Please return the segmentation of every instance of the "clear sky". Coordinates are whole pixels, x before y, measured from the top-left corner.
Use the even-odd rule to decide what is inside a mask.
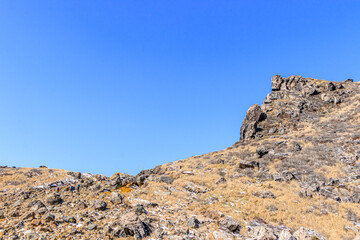
[[[54,168],[111,175],[115,172],[134,174],[157,165],[225,148],[231,145],[239,139],[239,130],[247,109],[254,103],[261,104],[270,89],[271,76],[277,74],[284,76],[295,75],[338,81],[350,78],[360,80],[360,1],[272,0],[225,1],[199,0],[90,1],[39,1],[1,0],[0,5],[0,165],[35,167],[42,165]]]

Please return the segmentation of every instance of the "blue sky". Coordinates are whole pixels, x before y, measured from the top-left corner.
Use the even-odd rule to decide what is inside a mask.
[[[157,165],[225,148],[231,145],[239,139],[239,130],[247,108],[255,103],[261,104],[269,90],[271,76],[277,74],[284,76],[295,75],[338,81],[350,78],[359,80],[360,46],[360,1],[306,1],[270,1],[266,0],[232,1],[193,0],[175,1],[170,0],[134,1],[21,1],[5,0],[0,3],[0,165],[35,167],[45,164],[49,167],[110,175],[116,172],[135,174],[142,169],[152,168]]]

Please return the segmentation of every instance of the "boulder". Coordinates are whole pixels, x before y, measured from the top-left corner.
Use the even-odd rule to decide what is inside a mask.
[[[64,222],[71,223],[76,223],[76,219],[74,217],[70,216],[63,216],[65,217],[61,217],[61,218]]]
[[[252,194],[257,197],[264,198],[271,198],[276,199],[275,195],[270,191],[261,191],[259,192],[253,192]]]
[[[253,104],[247,111],[240,130],[240,138],[244,140],[247,140],[252,138],[256,136],[255,135],[259,130],[257,127],[258,123],[266,119],[266,115],[262,110],[257,104]]]
[[[28,206],[29,208],[30,206],[31,210],[36,211],[40,209],[40,208],[44,208],[45,206],[40,200],[37,200],[30,202]]]
[[[97,184],[96,184],[90,187],[91,192],[92,191],[95,192],[100,191],[101,187],[101,185]]]
[[[300,92],[303,91],[304,86],[307,84],[307,80],[300,76],[294,75],[287,78],[283,78],[279,75],[276,75],[272,77],[271,81],[271,85],[272,91],[278,91],[282,90],[287,91],[296,91]],[[315,90],[315,87],[314,86],[310,86],[313,87]]]
[[[114,204],[121,204],[123,199],[123,197],[117,192],[111,192],[110,198],[110,202]]]
[[[324,102],[329,103],[333,103],[334,101],[334,97],[327,93],[323,93],[321,96],[321,98]]]
[[[284,229],[286,230],[282,230],[279,235],[278,240],[296,240],[296,239],[291,233],[288,229]]]
[[[52,214],[46,214],[43,218],[44,221],[46,222],[50,222],[55,221],[55,216]]]
[[[215,240],[233,240],[234,238],[232,234],[222,231],[214,231],[213,234],[212,234]]]
[[[241,169],[252,168],[258,167],[259,169],[259,163],[254,161],[249,162],[247,161],[241,160],[239,164],[239,168]]]
[[[295,177],[293,173],[286,170],[281,173],[273,174],[273,180],[281,182],[288,182],[294,179],[295,179]]]
[[[121,236],[125,236],[125,237],[129,236],[133,236],[135,239],[139,239],[143,238],[151,234],[150,226],[141,221],[138,215],[137,215],[133,212],[129,212],[124,215],[120,218],[120,222],[122,230]]]
[[[281,89],[281,85],[283,84],[284,80],[280,75],[274,75],[271,80],[271,85],[272,91],[277,91]]]
[[[82,201],[78,201],[75,206],[76,209],[81,210],[82,210],[88,207],[88,204],[86,202]]]
[[[187,219],[186,224],[186,226],[193,228],[199,228],[200,221],[195,217],[197,216],[191,216],[191,217]]]
[[[55,193],[51,195],[46,198],[46,202],[51,205],[55,205],[62,204],[63,201],[60,195]]]
[[[217,184],[224,184],[228,181],[223,177],[222,177],[215,182]]]
[[[110,183],[109,181],[110,186],[112,189],[116,189],[136,182],[136,180],[134,176],[126,174],[122,174],[116,173],[110,177]]]
[[[260,158],[267,154],[269,151],[266,149],[262,147],[260,147],[256,149],[256,152]]]
[[[35,232],[31,230],[27,230],[29,231],[25,231],[24,234],[26,240],[37,240],[39,239],[39,235]]]
[[[95,210],[99,210],[103,211],[106,210],[107,206],[107,203],[106,202],[101,200],[98,200],[94,202],[94,208]]]
[[[163,175],[159,177],[158,181],[161,182],[169,184],[171,184],[174,180],[168,176],[164,175]]]
[[[250,233],[255,239],[260,240],[276,240],[278,239],[273,230],[269,228],[267,228],[263,226],[256,226],[251,229],[251,233]]]
[[[22,220],[18,222],[15,226],[15,228],[19,229],[23,229],[24,227],[24,220],[23,222]]]
[[[219,225],[222,229],[227,230],[234,233],[239,233],[241,228],[241,227],[240,223],[236,220],[230,217],[226,216],[219,221]]]
[[[302,227],[300,229],[296,231],[293,235],[297,240],[319,240],[324,239],[321,235],[317,233],[313,230]]]
[[[76,179],[81,179],[81,173],[79,172],[68,172],[67,174],[74,177]]]
[[[135,214],[139,215],[143,214],[147,214],[147,212],[143,206],[142,204],[139,204],[135,206]]]
[[[336,86],[331,82],[329,82],[327,86],[327,88],[329,91],[333,91],[336,90]]]
[[[89,224],[87,227],[88,230],[96,230],[97,229],[97,225],[95,224]]]
[[[26,220],[35,218],[35,213],[32,211],[28,211],[30,212],[26,212],[26,213],[22,215],[21,220]]]
[[[301,151],[302,148],[300,144],[296,142],[292,142],[291,145],[291,150],[295,152]]]

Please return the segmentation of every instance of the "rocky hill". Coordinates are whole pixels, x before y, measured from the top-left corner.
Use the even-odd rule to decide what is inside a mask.
[[[197,239],[264,239],[271,240],[360,239],[360,84],[352,81],[333,82],[297,76],[283,77],[276,75],[271,80],[272,91],[266,96],[262,106],[254,105],[249,108],[240,130],[241,139],[227,149],[158,166],[153,169],[142,171],[136,176],[117,173],[110,177],[45,168],[17,168],[4,166],[0,168],[0,239]]]

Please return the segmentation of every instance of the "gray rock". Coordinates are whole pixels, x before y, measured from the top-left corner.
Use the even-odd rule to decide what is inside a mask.
[[[259,130],[257,126],[259,122],[260,122],[266,119],[266,115],[257,104],[254,104],[248,109],[240,130],[240,139],[245,140],[251,139],[251,138],[255,137],[255,135]]]
[[[260,147],[256,149],[256,153],[258,154],[260,158],[265,155],[269,152],[268,150],[262,147]]]
[[[45,206],[40,200],[37,200],[33,201],[27,206],[30,207],[32,211],[36,211],[40,209],[40,208],[44,208]]]
[[[240,223],[236,220],[230,217],[226,216],[219,221],[219,225],[222,229],[227,230],[234,233],[239,233],[241,228],[241,227]]]
[[[24,221],[20,221],[14,226],[18,229],[23,229],[24,227]]]
[[[60,218],[65,222],[70,223],[76,223],[76,219],[74,217],[70,216],[64,216]]]
[[[135,213],[131,212],[129,212],[121,217],[120,219],[121,229],[121,233],[118,234],[121,236],[132,236],[136,239],[140,239],[150,235],[151,231],[149,225],[148,225],[141,221],[139,217]]]
[[[37,240],[39,239],[39,235],[35,232],[31,230],[27,230],[29,231],[25,231],[24,234],[26,240]]]
[[[46,202],[51,205],[55,205],[62,204],[63,201],[60,195],[55,193],[47,197]]]
[[[96,192],[100,190],[101,189],[101,185],[97,184],[90,187],[90,189],[91,191]]]
[[[186,226],[193,228],[199,228],[200,222],[196,217],[197,216],[191,216],[191,217],[187,219],[186,224]]]
[[[308,240],[317,239],[321,240],[324,239],[321,235],[317,233],[313,230],[302,227],[300,229],[296,231],[293,235],[296,239],[297,240]]]
[[[29,211],[25,213],[21,216],[21,220],[26,220],[35,218],[35,213],[33,211]]]
[[[82,176],[80,172],[68,172],[67,174],[74,177],[76,179],[81,179],[81,175]]]
[[[242,160],[241,160],[239,164],[239,168],[241,169],[252,168],[259,167],[259,163],[254,161],[249,162]]]
[[[334,101],[334,97],[327,93],[323,93],[321,96],[321,98],[324,102],[329,103],[333,103]]]
[[[212,235],[213,235],[214,239],[219,240],[233,240],[234,238],[232,234],[222,231],[214,231]]]
[[[271,82],[271,87],[273,91],[277,91],[281,89],[281,85],[283,84],[284,80],[280,75],[276,75],[272,77]]]
[[[223,184],[227,182],[227,180],[223,177],[220,178],[220,179],[216,181],[216,184]]]
[[[336,86],[331,82],[329,82],[327,86],[327,87],[329,91],[333,91],[336,90]]]
[[[147,214],[147,212],[143,206],[142,204],[139,204],[135,206],[135,213],[136,215]]]
[[[97,225],[95,224],[91,224],[87,226],[87,229],[90,230],[96,230],[97,229]]]
[[[121,204],[123,199],[123,197],[117,192],[111,192],[110,198],[110,202],[114,204]]]
[[[302,148],[300,144],[296,142],[292,142],[291,145],[291,150],[296,152],[297,151],[301,151]]]
[[[163,182],[169,184],[171,184],[174,180],[171,178],[165,175],[163,175],[159,177],[159,182]]]
[[[263,226],[256,226],[252,228],[250,233],[255,239],[260,240],[276,240],[278,239],[273,230],[269,228],[267,228]]]
[[[284,229],[286,230],[283,230],[280,232],[278,240],[297,240],[291,233],[288,229]]]
[[[107,203],[104,201],[100,200],[96,200],[94,203],[94,208],[95,210],[99,210],[103,211],[106,210],[107,206]]]
[[[262,191],[260,192],[253,192],[252,194],[257,197],[264,198],[271,198],[276,199],[275,195],[270,191]]]
[[[55,221],[55,216],[52,214],[46,214],[43,218],[44,221],[46,222],[50,222]]]
[[[136,183],[136,181],[135,177],[127,174],[121,174],[117,173],[113,175],[112,175],[109,182],[110,186],[112,189],[116,189],[127,185],[130,184]]]

